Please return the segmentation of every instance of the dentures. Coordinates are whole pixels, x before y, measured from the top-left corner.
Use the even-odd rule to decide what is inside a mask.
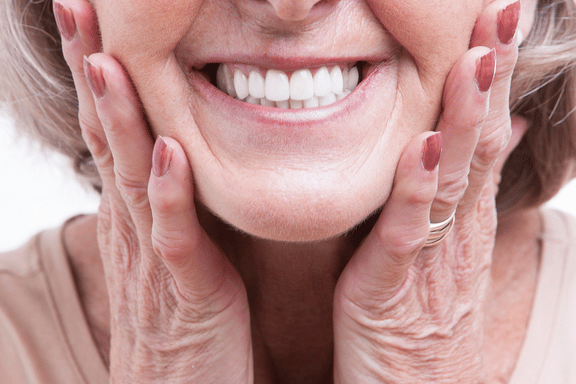
[[[270,69],[266,71],[256,68],[249,68],[225,64],[220,64],[217,71],[216,79],[217,87],[230,96],[249,103],[273,107],[295,109],[316,107],[329,105],[347,96],[358,85],[360,72],[357,66],[325,66],[313,69],[300,69],[289,74],[279,70]]]

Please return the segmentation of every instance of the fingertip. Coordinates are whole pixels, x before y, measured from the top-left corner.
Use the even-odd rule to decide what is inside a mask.
[[[383,210],[377,226],[380,233],[379,237],[387,240],[383,241],[398,249],[398,253],[416,250],[426,234],[424,230],[429,223],[430,207],[437,191],[438,167],[442,150],[442,132],[425,132],[414,139],[406,148],[399,162],[392,192]]]
[[[153,151],[153,155],[152,168],[154,175],[159,178],[164,176],[168,171],[171,162],[172,156],[172,149],[166,143],[162,136],[158,136],[155,143]]]
[[[191,171],[188,165],[186,157],[178,142],[167,137],[158,136],[155,142],[152,157],[152,170],[149,185],[150,202],[152,207],[153,215],[160,219],[182,217],[188,220],[193,218],[189,215],[194,213],[193,185]]]
[[[73,13],[70,9],[59,2],[54,1],[53,6],[53,10],[56,22],[62,38],[68,41],[72,40],[75,36],[77,32],[76,24]]]
[[[100,99],[104,96],[106,89],[106,82],[101,68],[94,63],[85,55],[83,57],[83,63],[84,73],[88,86],[92,93],[95,99]]]
[[[491,88],[494,79],[496,66],[496,53],[495,49],[491,49],[490,51],[478,59],[476,66],[475,79],[478,86],[478,90],[482,93],[488,92]]]
[[[422,146],[422,164],[423,168],[429,172],[434,171],[437,167],[439,162],[442,150],[442,145],[443,141],[441,132],[435,132],[429,136],[424,139]]]
[[[464,127],[466,128],[477,127],[480,122],[484,120],[488,110],[488,103],[494,77],[496,62],[494,51],[486,47],[475,47],[466,52],[458,61],[448,75],[443,96],[443,102],[444,110],[437,130],[443,131],[449,129]]]

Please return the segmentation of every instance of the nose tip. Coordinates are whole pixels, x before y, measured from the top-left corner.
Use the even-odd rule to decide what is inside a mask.
[[[312,8],[318,3],[323,0],[268,0],[274,8],[279,18],[289,21],[300,21],[306,18]]]

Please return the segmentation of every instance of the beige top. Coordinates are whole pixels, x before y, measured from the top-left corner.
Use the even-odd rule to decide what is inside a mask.
[[[108,383],[108,374],[95,345],[82,310],[62,240],[62,228],[41,232],[18,250],[0,255],[0,383],[40,383],[45,384]],[[542,258],[535,300],[525,343],[511,381],[512,384],[576,384],[576,219],[556,211],[544,210],[544,224]]]

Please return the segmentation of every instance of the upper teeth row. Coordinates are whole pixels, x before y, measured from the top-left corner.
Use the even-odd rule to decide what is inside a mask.
[[[267,71],[265,77],[256,69],[251,70],[247,77],[241,69],[235,69],[233,76],[228,65],[222,63],[217,70],[217,84],[218,88],[232,97],[256,104],[286,108],[314,107],[328,105],[346,96],[358,85],[359,77],[358,67],[354,66],[343,70],[337,65],[330,70],[325,66],[318,69],[314,75],[308,68],[294,71],[290,77],[283,71],[271,69]]]

